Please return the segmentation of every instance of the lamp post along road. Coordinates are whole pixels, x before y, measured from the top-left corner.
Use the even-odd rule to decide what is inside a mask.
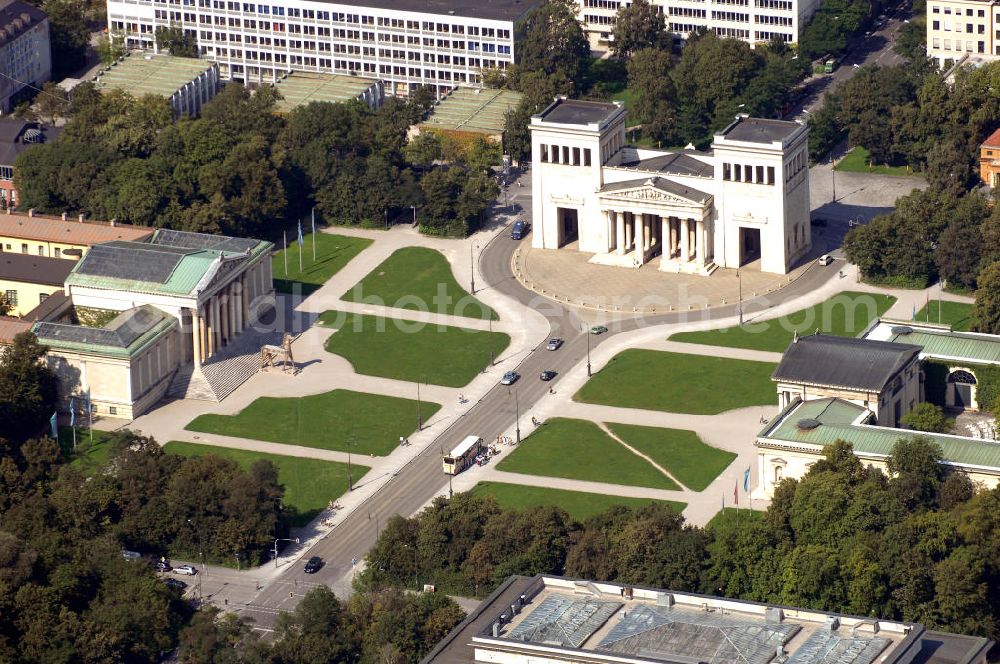
[[[737,269],[738,287],[738,320],[739,326],[743,327],[742,326],[744,322],[743,316],[742,293],[742,286],[741,273],[739,269]]]
[[[470,273],[471,293],[475,294],[476,290],[475,285],[475,276],[474,253],[474,243],[470,243]]]
[[[587,339],[587,374],[588,378],[592,376],[591,361],[591,355],[590,351],[591,347],[591,336],[589,331],[584,327],[584,333]]]
[[[278,541],[286,541],[293,542],[299,545],[300,541],[300,538],[276,538],[274,542],[274,546],[273,548],[274,552],[275,568],[279,567],[278,566]]]
[[[521,438],[519,424],[519,406],[518,393],[517,388],[514,389],[515,403],[515,417],[516,421],[515,423],[516,441],[518,444],[521,442]]]

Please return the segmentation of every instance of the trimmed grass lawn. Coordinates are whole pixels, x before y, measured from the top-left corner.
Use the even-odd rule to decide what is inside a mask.
[[[331,500],[335,500],[348,490],[347,464],[320,460],[278,455],[177,441],[170,441],[164,447],[165,452],[190,457],[211,454],[236,461],[244,469],[249,468],[257,460],[269,460],[278,468],[278,479],[285,489],[283,504],[294,511],[291,520],[292,526],[304,526],[325,508]],[[351,474],[355,483],[370,469],[366,466],[352,463]]]
[[[510,343],[510,337],[505,333],[474,330],[465,328],[411,322],[397,319],[327,310],[320,318],[320,324],[339,327],[325,342],[326,351],[346,357],[357,373],[416,382],[423,382],[452,387],[462,387],[472,380],[491,362],[491,350],[496,359]]]
[[[886,295],[847,291],[838,294],[812,307],[794,312],[781,318],[714,330],[678,333],[671,336],[670,340],[674,341],[777,352],[783,352],[791,342],[796,331],[801,335],[814,333],[817,328],[823,333],[840,336],[856,336],[866,328],[871,321],[885,313],[895,303],[896,298]]]
[[[737,408],[759,405],[773,405],[776,398],[775,388],[770,377],[777,365],[770,363],[629,348],[615,356],[574,395],[575,401],[621,407],[638,408],[688,414],[716,414]]]
[[[673,490],[681,488],[642,458],[634,454],[610,437],[595,424],[588,421],[563,418],[551,418],[534,432],[498,464],[498,470],[535,475]]]
[[[475,318],[499,320],[497,314],[489,307],[471,295],[455,280],[449,263],[439,251],[420,247],[406,247],[397,250],[350,290],[341,297],[344,301],[362,302],[399,308]]]
[[[865,148],[859,146],[854,148],[845,155],[835,166],[835,170],[847,172],[870,173],[882,175],[901,176],[912,176],[913,174],[909,172],[906,166],[891,166],[881,165],[869,166],[870,154]]]
[[[73,445],[72,427],[66,426],[59,426],[58,430],[60,447],[69,464],[88,476],[92,475],[100,470],[107,464],[109,451],[108,439],[110,433],[100,430],[93,430],[93,443],[90,442],[90,429],[78,426],[76,431],[77,443],[77,448],[74,452]],[[82,418],[78,418],[78,424]],[[82,420],[86,420],[85,416]]]
[[[352,259],[371,244],[371,239],[323,233],[316,233],[316,260],[313,262],[313,234],[304,235],[304,245],[302,249],[302,271],[299,271],[299,246],[296,238],[290,238],[288,249],[280,249],[272,255],[272,272],[275,289],[280,292],[292,293],[297,283],[301,289],[301,293],[307,295],[315,291],[342,268]],[[285,256],[286,252],[288,273],[285,272]]]
[[[755,521],[764,518],[764,512],[762,508],[757,508],[752,511],[749,508],[749,498],[741,490],[740,495],[741,505],[739,509],[732,507],[727,507],[717,513],[705,526],[706,531],[716,527],[725,527],[729,528],[736,527],[741,523],[747,523],[751,520]],[[731,502],[733,494],[729,493],[726,497],[727,502]]]
[[[186,425],[187,430],[318,448],[363,454],[386,455],[397,446],[400,436],[409,436],[415,429],[417,421],[417,401],[380,395],[338,389],[321,394],[288,398],[260,397],[236,415],[203,414]],[[425,422],[440,408],[439,404],[422,400],[421,413]]]
[[[950,325],[954,331],[968,331],[972,323],[972,313],[973,305],[968,303],[943,301],[940,304],[940,323]],[[939,323],[939,301],[931,301],[916,313],[915,322]]]
[[[697,491],[703,491],[736,458],[737,454],[706,445],[694,431],[614,423],[606,423],[610,430],[625,442],[657,462],[688,488]]]
[[[650,499],[617,496],[495,482],[480,482],[471,490],[472,494],[479,496],[492,495],[501,507],[518,510],[522,510],[541,505],[551,505],[561,507],[574,519],[581,522],[616,505],[623,505],[634,508],[639,508],[652,503],[665,502],[675,511],[680,512],[686,507],[686,503],[675,501],[658,501]]]

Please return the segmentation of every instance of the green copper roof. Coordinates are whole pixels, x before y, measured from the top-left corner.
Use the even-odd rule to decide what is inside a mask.
[[[151,305],[144,305],[123,312],[102,328],[92,328],[79,325],[53,323],[41,321],[34,324],[32,330],[43,344],[54,349],[89,353],[124,358],[132,357],[157,340],[165,332],[176,326],[176,319]]]
[[[784,442],[822,446],[828,445],[840,440],[851,443],[856,453],[862,456],[885,457],[890,455],[895,444],[899,439],[917,436],[928,436],[942,448],[944,461],[951,464],[996,469],[1000,472],[1000,444],[992,441],[944,434],[935,434],[864,424],[852,423],[867,410],[863,407],[838,399],[829,398],[802,402],[795,402],[779,415],[773,424],[759,434],[759,438],[777,443]],[[813,420],[819,424],[813,428],[808,420]]]
[[[148,293],[178,295],[188,295],[193,293],[194,289],[211,268],[215,261],[223,252],[204,250],[182,256],[163,282],[126,278],[107,275],[88,274],[79,270],[86,262],[81,261],[67,279],[67,285],[87,286],[97,288],[122,290]]]
[[[981,334],[916,329],[908,334],[892,334],[888,340],[893,342],[918,345],[923,347],[923,355],[938,358],[958,359],[984,363],[1000,363],[1000,337]]]

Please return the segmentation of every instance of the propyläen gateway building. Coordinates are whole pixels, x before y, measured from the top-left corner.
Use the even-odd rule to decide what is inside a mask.
[[[390,4],[374,0],[331,2],[312,0],[108,0],[108,28],[113,38],[123,38],[128,47],[156,51],[155,31],[162,27],[179,27],[196,40],[200,56],[218,62],[222,78],[252,83],[275,82],[286,72],[299,71],[356,75],[386,81],[395,95],[405,95],[419,85],[434,86],[440,94],[457,86],[480,86],[482,70],[505,69],[514,62],[514,24],[536,4],[533,0],[493,0],[484,3],[467,0],[401,0]]]
[[[808,127],[798,123],[741,116],[715,136],[710,153],[690,149],[666,151],[633,148],[625,145],[625,109],[621,104],[559,99],[531,119],[533,166],[533,214],[532,247],[548,249],[571,248],[592,254],[591,263],[637,268],[657,259],[660,271],[709,275],[716,267],[736,268],[759,261],[761,271],[784,274],[805,257],[811,247],[809,210]]]

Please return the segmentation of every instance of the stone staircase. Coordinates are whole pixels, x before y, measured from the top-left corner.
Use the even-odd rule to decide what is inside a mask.
[[[282,334],[277,331],[259,331],[250,328],[239,335],[236,339],[213,356],[208,362],[204,363],[199,371],[195,371],[193,362],[178,369],[167,391],[167,396],[171,398],[211,401],[220,402],[259,370],[259,355],[261,346],[267,344],[280,344]]]

